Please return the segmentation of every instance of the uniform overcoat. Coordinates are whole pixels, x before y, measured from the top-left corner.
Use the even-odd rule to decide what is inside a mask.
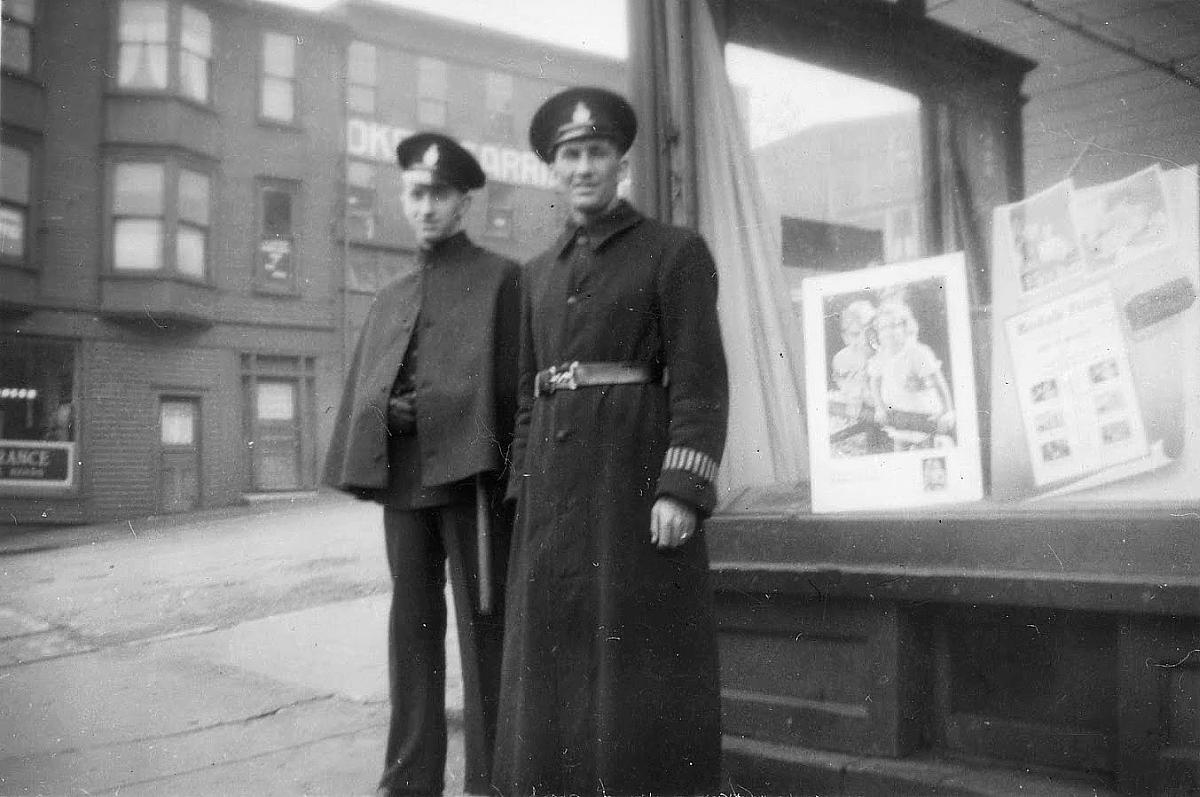
[[[381,491],[389,486],[387,413],[388,399],[415,330],[420,339],[420,354],[415,375],[417,424],[421,449],[421,483],[426,487],[449,484],[483,472],[501,473],[505,468],[517,398],[514,394],[517,342],[513,337],[519,311],[519,265],[473,244],[463,233],[442,242],[435,266],[403,275],[381,289],[368,312],[349,370],[326,461],[324,483],[339,489],[384,500]]]
[[[724,444],[727,410],[726,370],[716,310],[717,278],[712,256],[698,234],[647,219],[622,201],[612,214],[585,228],[569,227],[551,249],[531,262],[522,278],[520,393],[509,496],[517,500],[517,521],[511,558],[495,781],[500,794],[690,794],[716,791],[719,777],[720,742],[717,656],[706,544],[702,531],[675,550],[660,551],[649,542],[650,510],[658,495],[674,495],[706,515],[714,505],[713,481]],[[667,369],[666,383],[595,386],[533,398],[535,373],[570,361],[638,363]]]

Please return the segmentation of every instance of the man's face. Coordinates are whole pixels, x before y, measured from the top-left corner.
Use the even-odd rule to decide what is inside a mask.
[[[426,174],[406,172],[402,175],[402,203],[405,216],[412,228],[418,243],[422,248],[426,248],[456,233],[470,203],[469,195],[445,183],[432,182]]]
[[[556,148],[552,166],[555,176],[566,193],[572,211],[583,216],[597,215],[605,211],[614,201],[626,167],[621,154],[613,143],[607,138],[586,138],[563,143]]]

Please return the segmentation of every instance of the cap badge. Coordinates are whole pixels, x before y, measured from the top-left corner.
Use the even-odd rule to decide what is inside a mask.
[[[440,158],[440,152],[437,144],[432,144],[425,152],[422,158],[422,164],[427,168],[432,169],[436,167]]]
[[[581,125],[592,124],[593,120],[591,110],[581,101],[576,105],[572,115],[572,123],[575,125]]]

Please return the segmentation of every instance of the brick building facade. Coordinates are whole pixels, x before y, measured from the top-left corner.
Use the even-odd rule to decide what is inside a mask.
[[[414,243],[400,220],[393,145],[406,131],[441,127],[473,143],[492,180],[473,205],[467,229],[477,241],[518,258],[528,257],[545,242],[552,194],[544,169],[524,147],[524,127],[539,102],[562,85],[583,81],[620,88],[624,65],[357,0],[316,15],[249,0],[149,0],[76,4],[25,1],[4,4],[0,214],[0,503],[5,522],[73,523],[232,504],[248,493],[313,489],[341,385],[344,361],[375,289],[413,264]]]

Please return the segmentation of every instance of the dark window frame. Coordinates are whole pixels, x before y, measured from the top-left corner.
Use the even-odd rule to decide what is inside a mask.
[[[299,180],[262,176],[255,179],[256,230],[252,258],[254,272],[252,281],[255,292],[273,295],[296,296],[300,294],[299,263],[298,255],[300,240],[298,219],[302,208],[302,184]],[[266,192],[273,192],[285,195],[289,198],[289,233],[285,235],[271,234],[267,229]],[[288,245],[287,255],[290,260],[290,267],[286,277],[274,280],[266,274],[264,267],[265,246],[268,241],[286,241]]]
[[[489,181],[487,188],[487,204],[485,212],[485,235],[490,238],[511,241],[516,239],[515,228],[515,196],[517,188],[514,184],[493,181]],[[504,223],[498,226],[494,220],[504,218]]]

